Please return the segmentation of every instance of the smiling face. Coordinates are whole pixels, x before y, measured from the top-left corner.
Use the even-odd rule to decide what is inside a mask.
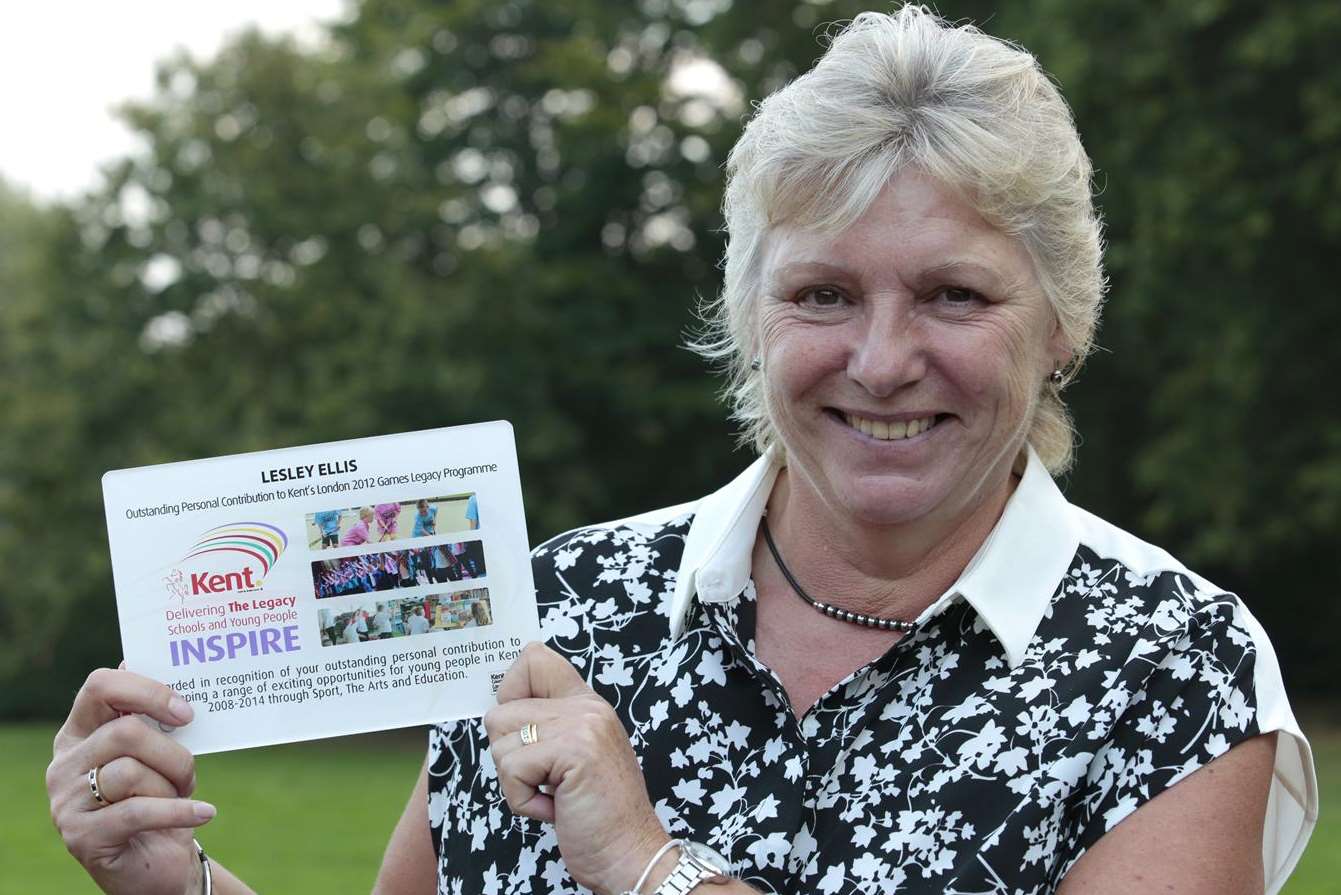
[[[771,233],[759,310],[764,382],[770,416],[787,454],[795,497],[828,515],[866,524],[889,525],[921,520],[953,522],[1005,493],[1013,460],[1023,445],[1044,379],[1069,356],[1024,247],[991,226],[952,189],[911,171],[893,179],[862,217],[837,237],[784,227]]]

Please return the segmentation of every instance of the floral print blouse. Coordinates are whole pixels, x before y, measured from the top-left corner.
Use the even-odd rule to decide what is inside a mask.
[[[923,613],[914,632],[835,686],[798,720],[779,681],[754,653],[755,593],[749,574],[750,551],[778,461],[766,455],[724,489],[695,503],[561,535],[532,552],[543,634],[620,713],[642,766],[652,803],[670,835],[706,842],[730,860],[736,875],[763,893],[1028,893],[1052,891],[1089,847],[1139,806],[1238,743],[1264,732],[1281,731],[1263,849],[1268,893],[1277,891],[1302,851],[1318,811],[1310,751],[1289,710],[1270,643],[1241,602],[1185,569],[1167,554],[1068,504],[1031,451],[1022,479],[996,528],[954,587]],[[440,724],[430,735],[429,820],[439,862],[439,892],[452,895],[580,892],[563,865],[552,826],[512,815],[500,792],[482,723],[470,720]]]

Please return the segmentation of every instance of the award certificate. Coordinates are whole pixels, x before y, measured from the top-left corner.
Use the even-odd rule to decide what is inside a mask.
[[[171,734],[197,754],[480,716],[493,705],[498,683],[525,643],[540,638],[516,452],[510,423],[493,422],[109,472],[102,481],[125,667],[170,685],[193,706],[195,719]]]

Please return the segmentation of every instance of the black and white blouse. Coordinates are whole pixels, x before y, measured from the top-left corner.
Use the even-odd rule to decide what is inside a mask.
[[[778,467],[764,456],[731,484],[699,502],[561,535],[532,552],[542,632],[624,719],[658,814],[671,835],[707,842],[731,861],[736,875],[764,893],[1027,893],[1051,891],[1086,849],[1142,804],[1244,739],[1280,731],[1263,848],[1268,892],[1276,893],[1299,857],[1318,814],[1311,753],[1290,712],[1270,643],[1242,603],[1184,568],[1168,554],[1069,504],[1033,454],[998,526],[956,584],[918,619],[918,627],[878,659],[838,683],[798,721],[776,676],[754,656],[755,600],[749,565],[757,526]],[[429,820],[439,862],[439,892],[454,895],[580,892],[563,865],[552,826],[512,815],[500,792],[482,724],[472,720],[442,724],[430,733]]]

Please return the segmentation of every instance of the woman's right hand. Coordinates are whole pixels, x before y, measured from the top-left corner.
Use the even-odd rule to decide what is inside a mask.
[[[201,890],[201,871],[192,840],[194,830],[216,814],[213,805],[190,799],[196,783],[194,757],[186,748],[132,713],[141,713],[175,728],[191,721],[192,708],[168,686],[129,671],[95,669],[77,694],[69,716],[55,738],[52,761],[47,770],[46,781],[53,820],[70,852],[105,892],[151,895],[180,895]],[[96,768],[104,806],[97,802],[89,784],[89,770]]]

